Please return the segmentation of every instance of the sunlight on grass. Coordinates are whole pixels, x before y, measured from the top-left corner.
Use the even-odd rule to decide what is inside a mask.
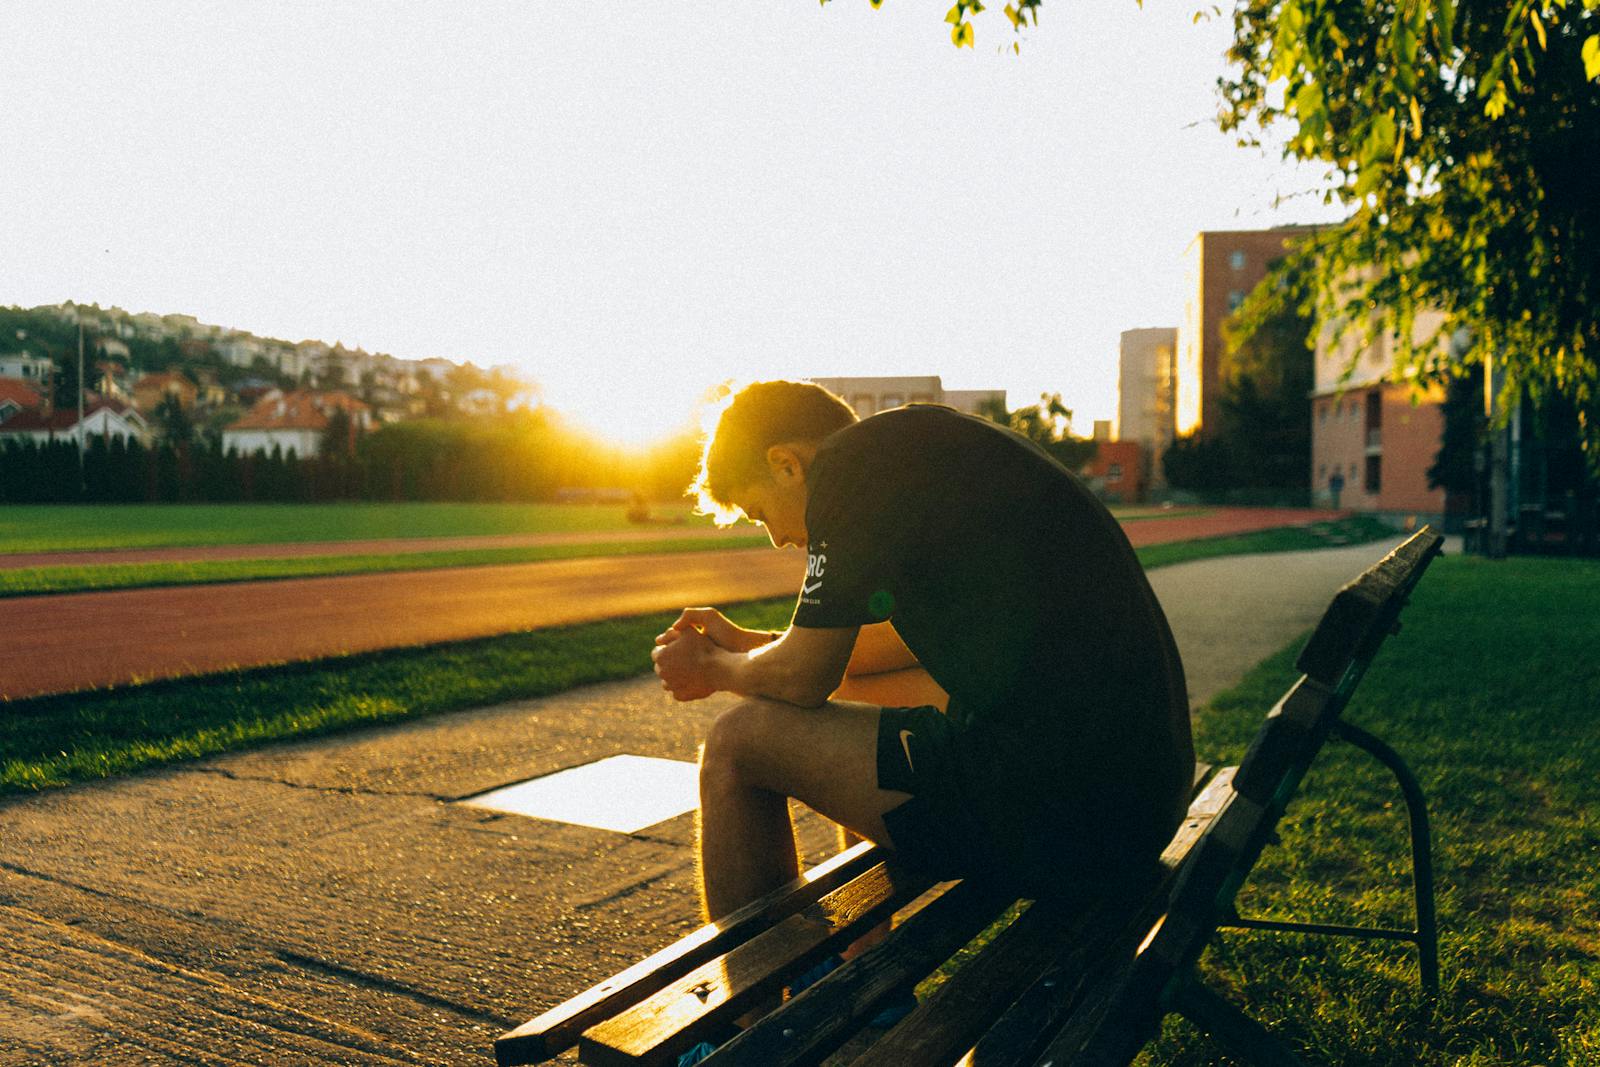
[[[594,531],[632,529],[622,505],[580,504],[340,503],[336,504],[54,505],[8,505],[0,511],[0,553],[121,549],[198,545],[219,545]],[[657,518],[677,518],[703,526],[707,521],[690,515],[688,505],[652,505]]]
[[[1600,563],[1546,559],[1450,559],[1436,561],[1407,609],[1404,631],[1386,645],[1346,713],[1348,720],[1376,732],[1403,754],[1422,779],[1434,825],[1444,988],[1439,1006],[1430,1012],[1418,988],[1414,950],[1384,943],[1248,932],[1226,932],[1202,960],[1206,978],[1316,1062],[1383,1065],[1600,1063],[1600,807],[1594,803],[1594,783],[1600,779],[1600,656]],[[1282,846],[1268,849],[1238,901],[1242,914],[1329,922],[1410,926],[1409,850],[1403,805],[1389,773],[1354,748],[1331,742],[1280,826]],[[1267,709],[1293,680],[1298,641],[1215,702],[1197,721],[1197,749],[1205,760],[1236,763]],[[1170,1020],[1141,1063],[1192,1065],[1218,1063],[1218,1049],[1184,1022]]]

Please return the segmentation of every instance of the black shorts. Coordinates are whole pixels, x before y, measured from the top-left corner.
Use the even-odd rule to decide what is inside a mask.
[[[1104,797],[1079,784],[1086,776],[1072,773],[1069,759],[1045,757],[1027,737],[1009,737],[981,726],[963,725],[931,706],[881,709],[877,740],[878,787],[913,794],[909,800],[883,815],[897,854],[914,867],[937,878],[980,878],[1004,882],[1030,897],[1091,897],[1147,870],[1155,855],[1147,847],[1130,855],[1127,837],[1107,820]]]

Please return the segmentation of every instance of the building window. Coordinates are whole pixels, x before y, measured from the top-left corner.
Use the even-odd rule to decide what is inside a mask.
[[[1324,403],[1318,405],[1319,421],[1325,425],[1328,417],[1330,404]]]
[[[1122,472],[1120,464],[1116,463],[1112,463],[1108,466],[1107,475],[1108,482],[1119,482],[1122,477]]]
[[[1230,311],[1236,310],[1241,306],[1244,301],[1246,293],[1241,289],[1234,289],[1229,291],[1228,296],[1228,307]]]
[[[1325,479],[1327,470],[1326,463],[1322,464],[1319,464],[1317,477],[1319,482]]]
[[[892,394],[882,396],[882,406],[884,410],[901,406],[904,404],[904,400],[900,395]]]
[[[1376,494],[1380,492],[1381,484],[1381,455],[1373,455],[1366,458],[1365,490],[1368,494]]]
[[[1244,251],[1240,250],[1235,250],[1230,255],[1229,259],[1230,267],[1236,271],[1241,270],[1245,267],[1246,261],[1246,255]]]

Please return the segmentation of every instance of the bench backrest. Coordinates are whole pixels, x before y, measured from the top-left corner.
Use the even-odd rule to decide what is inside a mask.
[[[1386,637],[1398,629],[1398,616],[1429,563],[1439,553],[1442,537],[1426,526],[1389,555],[1339,591],[1295,664],[1305,673],[1269,713],[1235,774],[1232,793],[1188,857],[1171,891],[1166,915],[1091,1013],[1080,1013],[1050,1047],[1067,1062],[1124,1063],[1142,1046],[1161,1018],[1160,1000],[1192,966],[1218,926],[1231,916],[1235,897],[1299,785]]]
[[[1200,845],[1174,891],[1169,915],[1182,915],[1198,925],[1213,925],[1217,917],[1231,909],[1233,898],[1387,636],[1398,630],[1398,617],[1409,595],[1440,548],[1442,537],[1427,526],[1338,592],[1296,662],[1303,676],[1269,713],[1234,777],[1235,798]],[[1184,956],[1197,956],[1205,938],[1185,947]]]

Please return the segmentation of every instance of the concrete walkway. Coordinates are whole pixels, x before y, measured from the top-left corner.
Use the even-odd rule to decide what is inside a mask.
[[[464,796],[623,752],[688,760],[723,699],[677,706],[644,679],[291,745],[0,803],[0,977],[0,1065],[94,1062],[256,1064],[486,1064],[495,1035],[688,930],[696,922],[690,815],[629,835],[488,812],[451,803]],[[1212,560],[1158,570],[1152,579],[1178,634],[1195,700],[1204,700],[1312,624],[1336,589],[1393,546],[1375,544],[1317,552]],[[809,814],[799,824],[809,863],[831,848],[828,828]]]

